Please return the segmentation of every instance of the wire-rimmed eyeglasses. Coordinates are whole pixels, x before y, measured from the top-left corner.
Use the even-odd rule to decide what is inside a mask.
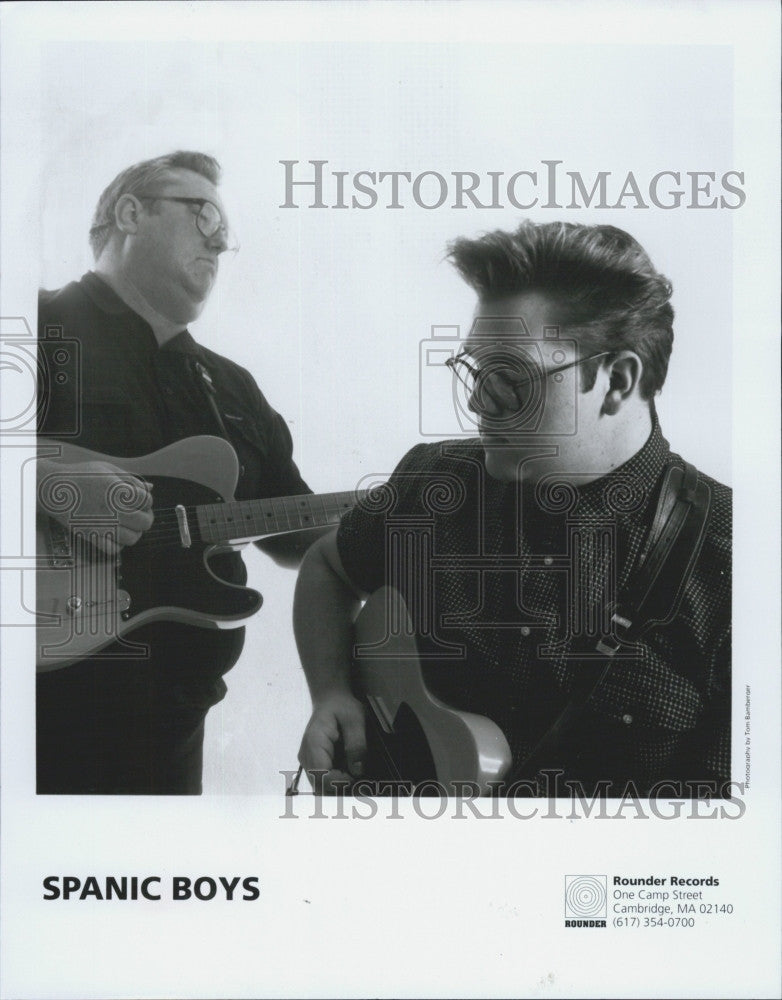
[[[140,200],[156,201],[160,200],[177,202],[187,204],[195,204],[199,206],[199,211],[195,216],[195,221],[198,231],[206,238],[213,238],[221,229],[226,243],[226,251],[235,253],[239,250],[239,245],[224,219],[220,210],[214,203],[207,199],[198,197],[172,196],[149,194],[134,194]]]
[[[445,364],[465,388],[470,407],[476,411],[491,413],[498,409],[509,415],[517,414],[526,409],[535,393],[531,389],[540,388],[536,384],[582,364],[607,356],[614,352],[604,351],[549,369],[544,368],[530,356],[511,356],[507,353],[492,357],[488,363],[479,364],[473,356],[464,351],[446,360]]]

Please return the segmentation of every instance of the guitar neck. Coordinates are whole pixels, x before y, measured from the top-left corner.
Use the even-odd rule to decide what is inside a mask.
[[[348,491],[337,493],[286,497],[256,500],[235,501],[224,503],[202,505],[195,507],[195,515],[202,541],[213,544],[230,541],[247,540],[338,523],[342,516],[366,495],[366,491]]]

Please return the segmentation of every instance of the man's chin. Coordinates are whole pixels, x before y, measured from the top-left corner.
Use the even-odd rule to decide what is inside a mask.
[[[199,310],[203,308],[214,286],[214,276],[210,275],[205,275],[190,280],[186,286],[191,301],[196,305]]]
[[[195,320],[203,311],[213,286],[213,281],[206,283],[190,279],[181,283],[177,298],[179,311],[182,319],[188,322]]]

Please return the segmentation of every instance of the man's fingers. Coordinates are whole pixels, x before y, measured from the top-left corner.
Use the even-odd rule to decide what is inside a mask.
[[[328,771],[333,767],[333,744],[326,742],[317,743],[305,738],[299,754],[299,762],[309,771],[317,770]]]
[[[353,781],[352,776],[334,767],[333,754],[333,744],[329,741],[319,745],[315,744],[305,738],[299,753],[299,761],[303,766],[316,795],[333,794],[339,791],[345,792]]]
[[[340,793],[344,794],[348,792],[354,780],[351,775],[338,769],[304,769],[312,786],[315,795],[331,795]]]
[[[315,711],[306,729],[299,753],[299,761],[307,772],[317,794],[329,794],[340,790],[345,791],[355,778],[363,775],[366,750],[364,715],[360,703],[349,697],[337,699]]]
[[[118,542],[121,547],[131,546],[136,544],[142,536],[142,532],[129,528],[124,525],[120,525],[118,529],[117,536]]]
[[[366,755],[366,743],[365,726],[363,717],[357,714],[356,716],[344,721],[342,731],[344,749],[347,767],[351,774],[357,777],[362,775],[364,771],[364,763]]]
[[[121,501],[121,510],[122,514],[135,513],[146,515],[151,512],[153,501],[153,484],[145,480],[136,477],[124,475],[116,475],[112,485],[122,484],[123,490]]]
[[[334,767],[335,745],[338,739],[338,727],[333,717],[325,713],[320,715],[313,716],[308,725],[303,737],[299,753],[299,762],[308,770],[320,770],[327,771]]]
[[[143,505],[145,510],[151,510],[153,502],[153,494],[152,492],[154,484],[145,480],[140,480],[145,488],[146,492]]]
[[[122,509],[117,512],[118,519],[116,537],[120,547],[135,545],[146,531],[150,529],[154,521],[154,515],[152,509],[152,502],[151,485],[142,480],[125,478],[121,480],[123,487],[133,489],[133,495],[128,503],[126,498]]]
[[[113,557],[118,555],[121,546],[117,544],[114,533],[104,533],[90,539],[97,548],[103,551]]]
[[[140,509],[124,513],[120,517],[120,524],[122,528],[140,533],[147,531],[151,527],[154,520],[154,516],[151,510]]]
[[[353,776],[342,771],[334,769],[328,772],[320,778],[323,793],[328,794],[344,794],[348,792],[353,782]]]
[[[149,531],[154,522],[153,503],[153,483],[131,474],[108,462],[90,461],[66,466],[61,466],[46,475],[42,506],[47,513],[90,544],[112,556],[116,555],[122,547],[136,544],[144,532]],[[59,509],[47,504],[46,497],[65,487],[76,494],[78,521],[72,517],[73,509]]]

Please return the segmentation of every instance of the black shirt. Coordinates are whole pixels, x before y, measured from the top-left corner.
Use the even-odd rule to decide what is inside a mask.
[[[525,757],[568,702],[585,650],[593,650],[607,599],[624,590],[649,532],[667,462],[675,460],[656,423],[648,442],[632,459],[608,475],[578,488],[549,477],[536,490],[495,480],[486,473],[481,445],[476,440],[417,446],[405,456],[390,480],[392,500],[379,512],[359,506],[343,519],[338,536],[339,553],[350,578],[367,593],[389,583],[404,593],[423,646],[429,653],[457,649],[447,667],[424,666],[430,687],[452,705],[490,717],[506,732],[516,764]],[[726,487],[706,477],[713,499],[704,543],[675,619],[648,632],[630,656],[618,657],[604,681],[589,699],[587,710],[550,764],[590,789],[603,779],[611,782],[613,795],[629,782],[643,795],[659,780],[726,782],[730,777],[730,555],[731,493]]]
[[[115,457],[144,455],[193,435],[228,436],[241,464],[236,500],[311,493],[292,459],[292,439],[285,421],[264,399],[249,371],[196,343],[186,329],[159,347],[150,325],[123,302],[105,282],[92,272],[56,292],[41,291],[39,306],[39,341],[44,363],[38,433]],[[136,714],[136,729],[174,731],[180,722],[188,727],[226,694],[222,676],[236,661],[243,645],[244,629],[215,630],[168,622],[157,622],[130,633],[132,641],[148,644],[149,656],[112,659],[113,645],[87,661],[41,676],[38,689],[61,689],[57,697],[80,703],[83,726],[89,723],[87,702],[95,705],[94,715],[104,717],[104,729],[125,725],[127,716]],[[245,583],[246,570],[239,554],[216,557],[212,564],[225,579]],[[208,401],[209,389],[197,365],[209,374],[220,421]],[[57,752],[55,739],[44,745],[39,737],[39,755]],[[39,707],[39,736],[47,728]],[[127,705],[121,720],[115,705]]]
[[[270,407],[247,370],[196,343],[186,329],[159,347],[149,324],[133,311],[94,272],[56,292],[41,292],[39,307],[39,337],[44,340],[47,327],[78,343],[80,372],[64,384],[52,383],[38,433],[116,456],[139,456],[186,437],[200,434],[223,435],[209,406],[195,365],[200,362],[211,375],[224,425],[241,462],[242,472],[236,492],[236,499],[272,497],[310,492],[292,460],[292,441],[284,418]]]

